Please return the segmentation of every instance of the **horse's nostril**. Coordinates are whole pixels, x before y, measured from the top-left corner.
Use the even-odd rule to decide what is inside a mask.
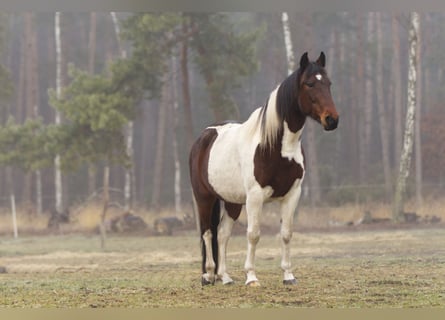
[[[325,120],[326,122],[326,129],[328,130],[332,130],[336,128],[338,123],[338,119],[336,119],[331,116],[327,116]]]

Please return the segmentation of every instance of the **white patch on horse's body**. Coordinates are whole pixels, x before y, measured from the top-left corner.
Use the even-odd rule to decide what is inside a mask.
[[[237,123],[230,123],[219,126],[208,127],[217,130],[217,136],[213,144],[209,155],[208,170],[208,176],[209,182],[217,194],[221,196],[226,201],[239,204],[244,204],[246,200],[246,190],[250,189],[254,184],[258,185],[253,174],[253,159],[256,148],[260,141],[259,130],[253,127],[258,118],[260,109],[257,109],[247,121],[241,124]],[[271,194],[269,189],[265,187],[264,196]]]
[[[294,160],[297,163],[301,165],[304,171],[303,155],[302,152],[301,141],[300,137],[304,127],[295,133],[289,130],[288,124],[284,120],[283,126],[284,128],[283,133],[281,153],[281,156],[290,160]]]
[[[322,79],[322,75],[321,74],[317,74],[315,75],[316,79],[320,81]]]

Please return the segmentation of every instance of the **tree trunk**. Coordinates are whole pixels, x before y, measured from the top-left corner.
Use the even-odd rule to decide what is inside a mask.
[[[31,62],[32,62],[32,80],[33,104],[33,114],[35,118],[40,118],[39,93],[39,83],[38,74],[39,76],[38,67],[38,56],[37,43],[36,26],[33,21],[32,27],[33,26],[31,35],[32,37]],[[36,182],[36,212],[39,216],[42,213],[43,209],[42,179],[41,170],[35,170]]]
[[[372,127],[373,103],[373,97],[374,91],[372,78],[373,72],[373,65],[372,56],[369,49],[367,51],[365,63],[365,89],[364,112],[364,137],[362,153],[362,159],[360,171],[362,175],[361,178],[361,183],[365,183],[368,178],[368,171],[367,169],[370,163],[370,155]],[[374,34],[373,13],[368,13],[367,22],[367,40],[368,46],[372,44],[374,40]]]
[[[62,87],[62,57],[61,34],[61,27],[60,23],[61,17],[61,13],[56,11],[55,16],[55,30],[56,52],[56,93],[57,99],[61,99]],[[58,213],[63,211],[62,194],[62,181],[61,166],[60,155],[56,155],[55,162],[55,192],[56,200],[55,207]],[[60,113],[56,109],[55,114],[55,121],[56,125],[61,124],[61,117]]]
[[[33,70],[32,51],[33,43],[32,35],[33,31],[33,13],[29,12],[24,13],[25,25],[25,70],[26,74],[25,81],[25,98],[26,104],[25,121],[33,118],[34,112],[34,104],[33,79],[34,75]],[[29,172],[25,172],[25,175],[23,191],[23,199],[22,199],[27,211],[31,212],[32,202],[32,174]]]
[[[396,15],[392,15],[392,46],[393,56],[391,65],[392,67],[392,73],[394,88],[394,153],[395,165],[398,165],[399,163],[402,147],[402,143],[403,127],[402,123],[403,115],[402,92],[401,73],[401,61],[400,40],[399,23]]]
[[[6,169],[6,178],[9,189],[10,202],[11,208],[11,213],[13,230],[13,234],[15,239],[19,238],[18,237],[18,230],[17,219],[16,206],[14,190],[14,186],[12,176],[12,168],[8,167]]]
[[[88,45],[89,47],[88,70],[89,74],[95,74],[95,66],[96,44],[96,35],[97,17],[96,12],[90,12],[90,28]],[[95,164],[88,164],[88,196],[92,195],[96,189],[96,174],[97,172]]]
[[[162,178],[164,158],[165,140],[165,130],[167,114],[168,106],[168,98],[170,94],[170,89],[168,83],[168,72],[166,72],[164,76],[161,100],[159,104],[158,123],[157,137],[156,146],[155,159],[153,179],[153,184],[151,204],[152,208],[157,209],[160,207],[161,194],[162,186]]]
[[[140,156],[139,160],[140,164],[137,169],[138,193],[138,199],[141,204],[147,202],[146,196],[147,174],[150,171],[147,169],[148,163],[148,154],[150,154],[149,149],[149,143],[142,143],[140,150]],[[141,124],[142,138],[141,136],[142,141],[151,141],[150,129],[150,125],[148,120],[148,116],[151,111],[151,106],[150,101],[145,100],[141,103],[143,103],[141,117],[142,119]]]
[[[130,210],[132,207],[132,199],[134,199],[134,189],[132,192],[132,186],[136,185],[132,181],[133,174],[132,173],[135,164],[134,157],[133,141],[134,125],[133,121],[129,121],[128,125],[126,129],[126,148],[127,156],[129,157],[131,165],[130,168],[125,168],[125,177],[124,194],[125,202],[124,207],[126,211]],[[115,12],[110,12],[115,30],[115,33],[119,48],[119,54],[122,59],[126,59],[126,52],[122,45],[120,38],[120,30],[118,21],[117,16]]]
[[[404,221],[403,211],[406,189],[406,181],[409,175],[410,165],[413,147],[414,129],[414,121],[416,109],[416,96],[417,76],[416,72],[417,62],[417,40],[419,28],[419,16],[417,12],[412,12],[410,15],[409,40],[409,63],[408,78],[407,101],[407,107],[405,127],[403,149],[401,155],[399,171],[394,199],[393,216],[393,221]]]
[[[380,136],[382,152],[382,159],[386,196],[387,194],[387,199],[391,199],[392,189],[392,179],[390,162],[389,149],[388,115],[388,113],[385,107],[383,75],[384,71],[383,68],[384,64],[383,57],[383,50],[382,21],[382,17],[380,13],[375,13],[377,44],[377,57],[376,68],[378,68],[376,75],[377,102],[380,128]]]
[[[172,141],[174,164],[174,173],[175,171],[174,180],[175,210],[178,215],[182,211],[181,202],[181,171],[179,155],[177,136],[178,136],[179,112],[177,88],[177,76],[174,72],[172,82],[172,98],[173,102],[168,104],[172,107],[173,125],[173,136]],[[172,70],[176,70],[176,57],[177,56],[173,55],[171,65],[172,63]]]
[[[416,202],[416,206],[419,210],[423,205],[422,186],[423,188],[422,162],[422,156],[421,149],[422,151],[421,138],[421,113],[423,106],[422,96],[423,69],[421,64],[422,58],[422,39],[421,35],[422,31],[421,19],[419,14],[419,27],[417,35],[417,55],[416,57],[417,71],[416,80],[417,78],[416,95],[416,103],[417,113],[415,119],[415,143],[414,141],[415,149],[415,170]]]
[[[181,50],[180,62],[181,66],[182,82],[182,89],[184,112],[185,126],[187,141],[187,150],[189,150],[194,142],[193,124],[191,106],[191,99],[189,82],[188,59],[188,38],[184,37],[182,41]],[[184,20],[182,24],[182,28],[183,34],[188,34],[188,21],[184,15]]]
[[[366,159],[364,150],[365,142],[365,126],[363,125],[364,121],[363,103],[365,94],[365,52],[364,47],[365,43],[364,24],[364,16],[362,13],[358,13],[357,22],[357,47],[356,74],[357,80],[351,79],[353,80],[356,88],[354,95],[355,105],[357,112],[357,123],[360,123],[357,130],[358,136],[358,141],[355,154],[352,156],[356,157],[356,167],[355,171],[358,178],[357,182],[362,186],[365,182]]]
[[[104,166],[103,187],[103,209],[101,214],[100,225],[101,245],[101,249],[104,250],[105,249],[106,235],[106,214],[108,209],[109,203],[109,185],[110,169],[109,165]]]
[[[283,12],[281,17],[282,21],[283,30],[285,45],[287,61],[287,67],[288,75],[289,75],[295,71],[295,61],[293,49],[292,41],[289,24],[289,20],[287,12]]]

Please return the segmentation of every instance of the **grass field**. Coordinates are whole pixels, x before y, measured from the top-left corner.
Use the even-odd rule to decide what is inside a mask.
[[[0,238],[0,266],[7,272],[0,274],[0,307],[74,307],[78,308],[111,307],[232,307],[251,308],[288,307],[330,307],[334,308],[365,307],[445,307],[445,228],[429,228],[415,230],[357,231],[317,233],[311,232],[295,233],[292,244],[292,260],[299,283],[296,287],[285,287],[281,283],[279,240],[274,235],[262,236],[257,253],[257,274],[263,286],[256,288],[248,288],[244,286],[243,264],[245,256],[246,241],[244,236],[234,236],[229,243],[228,264],[229,270],[236,283],[232,286],[224,286],[220,283],[202,288],[200,284],[200,257],[199,240],[194,232],[186,232],[179,236],[169,237],[150,237],[110,236],[107,240],[107,250],[101,251],[98,237],[77,235],[24,237],[17,240],[4,237]]]

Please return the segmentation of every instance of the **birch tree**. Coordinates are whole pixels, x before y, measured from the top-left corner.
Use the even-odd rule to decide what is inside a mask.
[[[293,47],[291,37],[289,22],[289,18],[287,12],[283,12],[281,19],[282,17],[283,32],[285,44],[287,61],[287,71],[289,76],[292,72],[294,72],[295,66],[295,59],[293,51]]]
[[[403,209],[406,190],[406,181],[409,175],[412,154],[414,135],[414,122],[416,110],[416,95],[417,75],[416,71],[417,63],[417,45],[419,26],[419,14],[413,11],[410,15],[409,38],[409,61],[408,78],[407,101],[407,109],[405,126],[403,147],[401,155],[399,170],[394,199],[393,210],[393,221],[404,221]]]
[[[132,165],[125,169],[125,177],[124,194],[125,202],[124,207],[126,211],[130,210],[132,206],[132,199],[134,199],[135,192],[131,190],[131,186],[135,186],[132,182],[133,170],[134,162],[133,137],[134,127],[134,123],[131,119],[128,124],[126,128],[126,151]],[[115,33],[119,48],[119,53],[121,58],[124,59],[127,57],[126,50],[124,49],[120,39],[121,35],[119,24],[116,12],[111,12]]]
[[[416,103],[417,113],[415,119],[415,139],[414,143],[415,147],[415,169],[416,203],[417,208],[421,208],[423,204],[422,189],[423,182],[422,167],[422,159],[421,132],[421,112],[423,103],[422,98],[422,90],[423,70],[421,65],[422,57],[422,39],[421,34],[422,26],[420,16],[419,17],[419,27],[417,37],[417,43],[418,41],[417,50],[416,63],[417,81],[418,85],[416,87]]]

